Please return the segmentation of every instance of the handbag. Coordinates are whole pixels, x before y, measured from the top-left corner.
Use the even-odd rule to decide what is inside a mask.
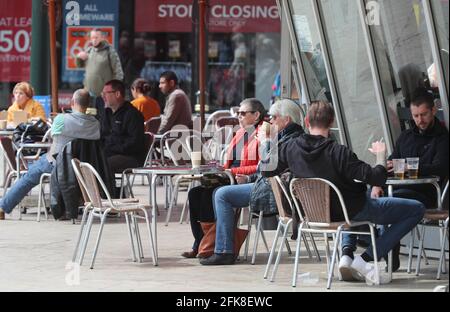
[[[42,142],[43,139],[49,128],[46,122],[41,119],[31,123],[22,123],[17,126],[14,130],[13,135],[13,141],[15,144],[28,143]],[[39,149],[27,149],[23,151],[23,155],[26,156],[35,155]],[[43,150],[42,153],[46,153]]]
[[[203,175],[200,179],[200,181],[201,185],[207,188],[214,188],[214,189],[221,186],[229,185],[230,181],[228,177],[220,174],[210,174],[208,175]]]
[[[199,245],[197,257],[201,258],[208,258],[214,254],[216,234],[216,222],[200,222],[201,227],[204,235]],[[246,229],[241,229],[237,227],[237,221],[239,218],[240,212],[236,214],[236,223],[234,233],[234,255],[237,256],[247,236],[249,231]]]

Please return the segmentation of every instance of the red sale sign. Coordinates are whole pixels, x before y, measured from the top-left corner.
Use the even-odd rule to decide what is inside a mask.
[[[210,0],[207,19],[208,23],[208,28],[210,32],[221,32],[225,33],[238,32],[248,33],[267,32],[280,32],[281,28],[279,12],[275,0]],[[191,0],[136,0],[135,9],[135,32],[191,32],[193,27],[192,20],[193,5]]]
[[[13,1],[0,1],[0,82],[5,82],[28,81],[30,77],[31,39],[31,23],[32,1],[28,0],[17,0]]]
[[[104,36],[111,46],[114,46],[114,41],[115,35],[113,26],[103,26],[99,27],[89,26],[69,26],[66,33],[67,37],[67,43],[66,58],[67,56],[66,69],[69,70],[85,70],[82,68],[77,68],[76,63],[76,55],[80,52],[86,50],[90,43],[89,36],[91,30],[96,29],[100,29]]]

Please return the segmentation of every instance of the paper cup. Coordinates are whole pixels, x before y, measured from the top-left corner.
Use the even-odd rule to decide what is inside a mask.
[[[7,126],[7,120],[0,120],[0,130],[5,130]]]
[[[196,168],[200,167],[202,159],[202,152],[191,152],[191,156],[192,168]]]
[[[271,125],[269,122],[263,122],[261,126],[262,131],[267,135],[271,134],[270,133]]]

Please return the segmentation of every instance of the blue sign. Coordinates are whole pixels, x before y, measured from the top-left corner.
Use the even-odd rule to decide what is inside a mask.
[[[49,95],[39,96],[35,95],[34,94],[33,99],[38,102],[44,107],[45,112],[47,119],[50,115],[51,111],[51,96]]]
[[[91,30],[97,28],[102,30],[107,41],[117,50],[118,46],[119,12],[119,0],[99,1],[101,0],[83,0],[73,1],[63,0],[63,23],[62,76],[62,81],[69,83],[79,83],[83,81],[85,70],[76,66],[76,55],[80,52],[85,50],[89,45],[89,35]]]

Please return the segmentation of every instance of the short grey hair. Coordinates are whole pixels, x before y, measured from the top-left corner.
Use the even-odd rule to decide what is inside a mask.
[[[79,89],[75,91],[73,95],[73,101],[77,104],[84,108],[88,108],[90,104],[90,95],[88,91],[84,89]]]
[[[300,106],[293,101],[288,99],[284,99],[276,101],[272,106],[271,106],[269,111],[269,115],[275,115],[283,117],[290,117],[291,121],[299,125],[302,125],[303,119],[302,121],[303,115],[302,111],[300,107]]]

